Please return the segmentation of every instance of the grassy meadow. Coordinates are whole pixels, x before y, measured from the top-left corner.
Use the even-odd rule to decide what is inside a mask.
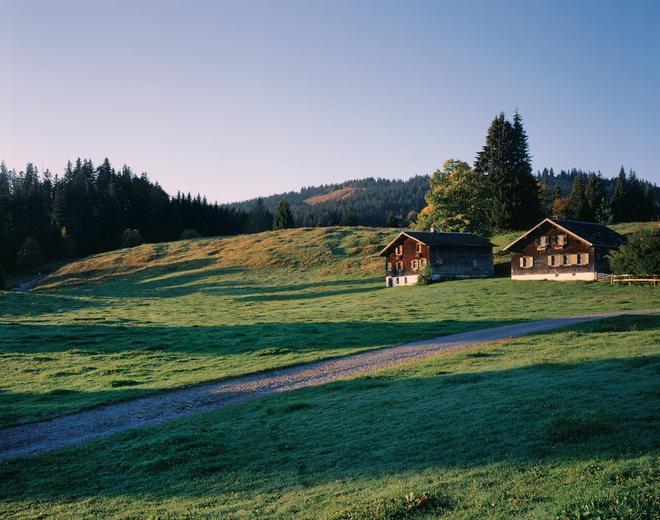
[[[628,316],[461,351],[347,380],[261,399],[152,428],[136,430],[47,455],[0,464],[0,515],[21,518],[77,518],[98,516],[108,518],[275,518],[397,519],[426,517],[471,518],[651,519],[660,517],[660,475],[659,440],[660,316]],[[498,279],[478,290],[507,291]],[[545,294],[545,286],[530,287],[531,294]],[[556,290],[581,291],[577,285]]]
[[[611,310],[660,306],[660,293],[652,287],[611,286],[601,283],[514,282],[506,277],[441,283],[429,286],[386,290],[383,286],[383,260],[373,255],[395,234],[391,229],[331,228],[290,230],[219,239],[201,239],[162,244],[149,244],[99,255],[65,265],[54,271],[40,288],[29,293],[0,293],[0,427],[41,419],[100,404],[197,383],[325,358],[432,336],[525,320]],[[510,237],[495,237],[494,241],[501,247]]]

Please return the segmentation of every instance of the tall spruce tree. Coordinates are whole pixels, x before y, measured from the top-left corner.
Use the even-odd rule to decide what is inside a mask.
[[[500,113],[492,122],[488,131],[484,147],[477,155],[474,166],[475,172],[487,174],[491,186],[490,217],[492,226],[497,229],[524,229],[534,224],[541,215],[541,203],[538,184],[532,173],[531,162],[527,137],[523,125],[521,116],[516,112],[513,125],[507,120],[504,113]]]
[[[607,213],[607,208],[602,207],[607,204],[603,180],[601,175],[593,172],[589,174],[585,189],[586,209],[585,220],[596,222],[601,222],[601,218]]]
[[[286,199],[282,198],[278,206],[274,217],[273,224],[273,229],[275,230],[291,228],[295,227],[294,219],[289,205]]]
[[[627,211],[626,205],[627,193],[627,180],[625,170],[623,166],[621,166],[615,185],[610,203],[614,222],[621,222],[625,220]]]
[[[571,192],[565,211],[566,216],[575,220],[588,220],[589,214],[589,210],[585,190],[585,186],[581,172],[576,174]]]

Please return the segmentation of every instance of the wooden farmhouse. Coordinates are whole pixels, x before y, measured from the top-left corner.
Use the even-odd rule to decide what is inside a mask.
[[[599,276],[609,272],[609,263],[606,255],[625,243],[626,238],[604,225],[586,222],[547,218],[503,249],[511,253],[511,278],[522,280],[597,280]]]
[[[416,284],[420,270],[429,267],[431,271],[431,278],[435,280],[492,276],[493,272],[493,259],[492,250],[493,244],[471,233],[443,232],[433,230],[429,232],[413,231],[403,231],[380,252],[380,256],[385,257],[386,279],[386,287],[393,287]]]

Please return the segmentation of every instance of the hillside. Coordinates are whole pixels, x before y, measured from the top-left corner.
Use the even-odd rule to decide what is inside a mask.
[[[209,516],[236,516],[248,510],[256,517],[402,518],[420,504],[459,517],[559,515],[593,499],[597,507],[611,507],[610,495],[629,508],[655,507],[648,498],[647,479],[657,479],[649,461],[649,434],[654,428],[651,394],[657,353],[657,317],[632,316],[609,323],[495,344],[312,389],[303,390],[117,436],[48,455],[1,464],[0,514],[30,517],[106,516],[119,508],[135,516],[179,517],[193,510]],[[32,293],[0,293],[0,428],[196,384],[340,356],[429,337],[529,320],[615,310],[660,307],[658,288],[589,283],[513,282],[507,277],[447,282],[424,287],[383,288],[383,259],[373,255],[397,230],[341,227],[288,230],[233,237],[150,244],[93,256],[62,266]],[[583,479],[589,485],[565,487],[567,478]],[[90,502],[89,497],[100,489],[108,492]],[[500,246],[510,237],[495,237]],[[579,406],[594,413],[582,416]],[[597,494],[607,489],[607,501]]]
[[[372,226],[386,226],[388,214],[393,213],[402,220],[412,211],[419,212],[425,205],[424,197],[428,189],[429,176],[414,176],[407,180],[396,180],[377,178],[369,178],[311,187],[305,187],[298,191],[277,194],[261,198],[267,210],[274,211],[282,198],[289,202],[296,224],[303,227],[336,225],[349,212],[353,214],[361,225]],[[257,199],[234,203],[230,206],[239,210],[248,211],[253,207]]]

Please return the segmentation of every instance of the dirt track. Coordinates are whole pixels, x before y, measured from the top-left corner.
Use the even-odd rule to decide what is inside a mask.
[[[620,315],[660,313],[659,309],[612,312],[520,323],[449,335],[318,362],[241,377],[159,394],[111,405],[39,422],[13,427],[0,431],[0,461],[44,453],[130,429],[157,424],[267,395],[325,383],[427,357],[498,340],[521,336]]]

